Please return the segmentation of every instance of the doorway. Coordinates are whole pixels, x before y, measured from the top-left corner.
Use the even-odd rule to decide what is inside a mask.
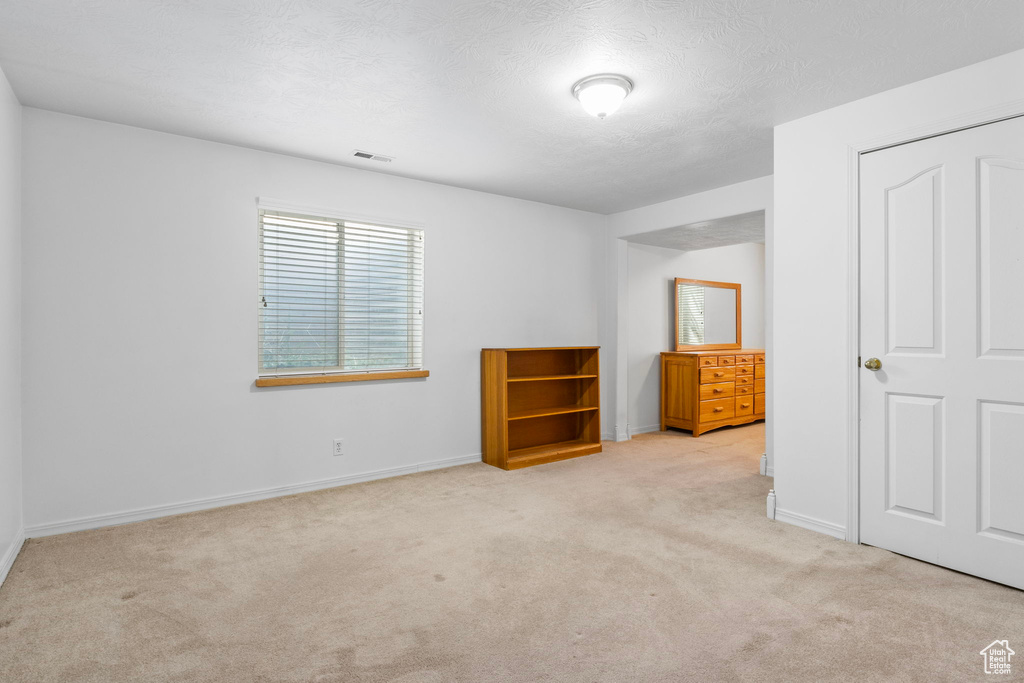
[[[742,331],[741,344],[748,351],[708,352],[705,363],[720,359],[737,365],[736,372],[749,371],[751,376],[724,380],[722,386],[730,389],[719,396],[702,396],[706,400],[719,399],[731,411],[716,423],[709,414],[705,419],[711,429],[725,429],[707,437],[708,428],[696,429],[697,398],[690,390],[687,414],[695,418],[687,425],[676,420],[666,426],[676,429],[667,434],[693,439],[694,432],[702,435],[696,441],[707,445],[744,434],[743,427],[730,427],[733,413],[737,424],[751,423],[741,416],[753,417],[756,425],[752,432],[760,429],[757,448],[753,468],[763,474],[772,474],[767,455],[766,426],[756,420],[764,418],[765,377],[753,377],[758,368],[755,358],[760,355],[763,364],[768,318],[765,235],[766,210],[759,210],[623,237],[626,271],[623,313],[627,367],[628,422],[630,436],[661,430],[666,424],[663,409],[674,402],[666,402],[663,387],[662,352],[676,351],[679,337],[677,278],[727,283],[741,292],[741,306],[729,305],[730,319]],[[732,384],[740,381],[749,383],[741,388]],[[738,334],[727,341],[740,341]],[[706,335],[702,343],[711,344]]]

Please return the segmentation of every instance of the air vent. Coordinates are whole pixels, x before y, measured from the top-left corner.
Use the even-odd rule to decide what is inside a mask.
[[[387,156],[358,150],[354,150],[353,155],[354,156],[359,158],[372,160],[382,162],[392,162],[395,158]]]

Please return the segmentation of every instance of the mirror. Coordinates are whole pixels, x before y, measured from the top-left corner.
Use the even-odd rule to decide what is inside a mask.
[[[731,283],[675,278],[676,351],[726,349],[741,349],[741,288],[739,283]]]

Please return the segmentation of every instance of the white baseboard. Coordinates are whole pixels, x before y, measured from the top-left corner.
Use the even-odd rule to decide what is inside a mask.
[[[482,456],[477,454],[468,456],[431,461],[410,465],[345,476],[203,499],[76,519],[53,523],[25,527],[23,537],[34,538],[136,522],[162,517],[317,490],[461,465],[481,462]]]
[[[2,586],[8,575],[26,539],[25,530],[20,529],[0,561],[0,586]]]
[[[417,464],[414,470],[420,472],[446,468],[479,462],[482,462],[482,454],[444,459]],[[385,475],[380,477],[375,476],[373,479],[385,478],[397,475]],[[355,475],[359,477],[365,475]],[[386,469],[381,472],[387,472]]]
[[[774,477],[774,471],[773,467],[766,467],[764,475],[770,477]]]
[[[847,534],[844,526],[839,525],[809,517],[796,513],[777,508],[775,512],[775,520],[783,522],[806,529],[831,536],[842,540],[846,539]]]
[[[602,441],[615,441],[615,434],[613,433],[602,433],[601,436]]]
[[[660,431],[660,423],[655,425],[646,426],[642,427],[630,428],[630,437],[640,434]]]

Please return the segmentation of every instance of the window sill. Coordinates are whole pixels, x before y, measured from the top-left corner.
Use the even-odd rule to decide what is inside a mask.
[[[255,382],[256,387],[267,387],[348,382],[419,378],[429,377],[429,371],[425,370],[402,371],[375,372],[358,374],[345,374],[298,376],[266,377],[258,378]]]

